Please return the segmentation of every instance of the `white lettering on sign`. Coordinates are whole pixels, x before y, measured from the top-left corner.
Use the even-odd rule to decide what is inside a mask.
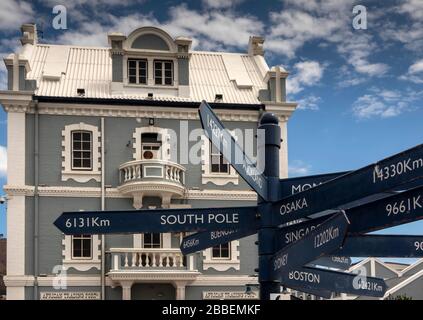
[[[368,278],[362,277],[360,277],[357,282],[357,288],[355,289],[368,290],[366,291],[382,292],[383,290],[382,286],[375,282],[366,280]]]
[[[238,299],[236,300],[243,299],[258,299],[258,293],[259,292],[253,291],[249,293],[245,293],[244,291],[204,291],[203,294],[203,299],[212,300],[225,300]]]
[[[292,185],[291,193],[292,195],[297,193],[302,192],[317,186],[322,184],[323,182],[321,183],[304,184],[300,185]]]
[[[65,223],[66,228],[79,228],[98,227],[109,227],[110,225],[110,220],[106,219],[101,219],[98,217],[81,217],[79,218],[67,219]]]
[[[215,214],[211,213],[206,216],[199,214],[192,214],[170,215],[160,215],[160,225],[173,225],[178,224],[176,225],[193,224],[202,224],[206,223],[211,224],[211,223],[224,224],[239,224],[239,213],[227,214],[220,214],[222,213]]]
[[[235,232],[236,231],[233,230],[229,231],[216,231],[210,232],[210,239],[212,240],[227,236]]]
[[[213,135],[218,141],[222,143],[224,149],[226,149],[228,145],[228,144],[224,136],[224,132],[214,120],[214,119],[207,115],[207,124],[209,127]]]
[[[423,251],[423,241],[419,242],[421,241],[417,241],[413,243],[415,244],[414,245],[416,249],[416,251]]]
[[[417,196],[411,197],[405,200],[391,203],[388,203],[385,208],[388,216],[400,214],[406,214],[418,209],[422,209],[423,207],[422,203],[420,202],[421,200],[421,195]]]
[[[295,231],[289,232],[285,234],[285,244],[288,244],[292,242],[297,241],[301,239],[305,236],[307,235],[317,227],[315,226],[310,226],[312,227],[302,228]]]
[[[274,262],[274,272],[282,267],[287,265],[288,261],[288,253],[285,254],[276,258]]]
[[[348,258],[344,257],[332,256],[331,259],[333,262],[338,263],[344,264],[348,264],[350,263]]]
[[[253,180],[259,187],[261,190],[263,187],[263,181],[260,174],[258,170],[254,165],[250,165],[245,162],[245,159],[243,163],[243,168],[248,176],[252,177]]]
[[[294,280],[311,283],[315,283],[319,284],[320,282],[320,275],[309,272],[291,271],[289,273],[289,278],[290,280]]]
[[[340,236],[339,228],[331,226],[323,231],[316,235],[314,239],[314,248],[316,248],[320,247],[337,238]]]
[[[189,248],[195,246],[197,246],[199,244],[199,240],[197,239],[189,239],[183,242],[183,248]]]
[[[304,198],[294,201],[281,205],[280,210],[280,214],[282,215],[289,214],[292,212],[294,212],[302,209],[306,207],[308,207],[307,200]]]
[[[377,164],[374,168],[373,175],[373,183],[376,183],[380,181],[384,181],[397,176],[414,171],[423,167],[423,158],[412,160],[409,158],[406,160],[402,160],[394,164],[388,165],[389,166],[379,167]]]
[[[55,292],[41,292],[40,295],[40,300],[99,300],[100,298],[100,292],[62,292],[59,291]]]

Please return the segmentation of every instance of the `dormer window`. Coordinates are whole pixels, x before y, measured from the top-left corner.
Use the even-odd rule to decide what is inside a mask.
[[[155,84],[158,85],[173,85],[173,63],[172,61],[164,60],[154,60],[154,72]]]
[[[148,70],[148,63],[146,59],[128,59],[128,79],[130,84],[147,84]]]

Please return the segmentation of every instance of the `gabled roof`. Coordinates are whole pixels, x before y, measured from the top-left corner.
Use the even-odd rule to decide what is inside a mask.
[[[111,94],[112,62],[110,55],[110,47],[88,47],[35,44],[33,50],[27,51],[27,57],[31,70],[27,75],[27,80],[37,79],[37,88],[34,95],[53,97],[78,97],[77,88],[85,88],[85,97],[90,98],[117,99],[138,99],[142,100],[147,98],[147,94],[124,93],[116,94]],[[223,102],[228,103],[253,104],[262,104],[258,99],[258,91],[267,87],[264,80],[268,67],[263,57],[239,53],[207,52],[192,51],[189,67],[190,81],[190,97],[182,97],[160,94],[154,94],[154,99],[161,101],[184,101],[199,102],[203,100],[214,101],[216,94],[223,94]],[[62,61],[63,67],[63,72],[58,74],[57,80],[42,76],[50,60],[54,59],[54,54],[50,54],[58,47],[64,49],[68,52],[66,61]],[[224,60],[232,56],[240,57],[244,69],[241,75],[243,81],[252,84],[247,87],[238,86],[235,81],[231,80]]]

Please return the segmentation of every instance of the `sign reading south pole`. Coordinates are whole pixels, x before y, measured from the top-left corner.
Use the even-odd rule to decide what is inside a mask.
[[[209,209],[172,209],[138,210],[125,211],[65,212],[53,223],[66,235],[84,234],[134,233],[159,233],[192,231],[245,229],[249,226],[256,224],[257,216],[256,217],[257,207],[253,206],[251,207],[215,208]]]
[[[305,237],[298,241],[280,250],[272,259],[272,271],[274,279],[278,279],[282,278],[284,273],[288,270],[294,267],[302,266],[324,255],[330,254],[332,252],[341,247],[345,237],[349,223],[347,218],[344,213],[338,213],[320,225]]]
[[[221,122],[214,113],[209,105],[203,100],[199,108],[199,112],[201,123],[206,135],[216,148],[221,152],[223,156],[241,176],[263,199],[267,200],[267,179],[263,173],[259,171],[255,163],[247,156],[231,134],[226,130]]]

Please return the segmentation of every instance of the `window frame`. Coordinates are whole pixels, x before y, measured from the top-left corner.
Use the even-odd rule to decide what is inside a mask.
[[[228,175],[232,172],[231,171],[229,162],[225,159],[222,153],[214,146],[212,142],[210,142],[210,150],[209,154],[210,160],[209,158],[210,164],[210,174],[217,175]],[[217,165],[213,163],[213,157],[217,157],[215,156],[219,156],[219,163],[217,164],[221,170],[222,165],[226,163],[227,170],[225,171],[213,171],[213,165]],[[218,152],[214,153],[213,152],[213,147]]]
[[[142,245],[143,249],[159,249],[163,248],[163,240],[162,233],[147,233],[143,233],[142,241]],[[153,241],[154,234],[158,234],[159,236],[159,247],[154,247],[154,242],[150,242],[149,244],[153,246],[148,247],[144,246],[146,245],[145,238],[146,235],[152,235],[152,239]]]
[[[71,238],[71,259],[74,260],[93,260],[93,236],[91,235],[80,234],[76,235],[72,235]],[[81,254],[83,254],[84,250],[83,241],[89,239],[90,241],[90,255],[89,257],[79,256],[75,256],[74,253],[74,240],[78,240],[81,241]]]
[[[231,260],[231,250],[232,246],[230,240],[229,242],[221,244],[211,247],[211,259],[214,260]],[[222,257],[222,245],[226,245],[227,246],[228,256],[226,257]],[[219,247],[219,252],[220,256],[215,256],[214,253],[214,249],[217,247]]]
[[[173,60],[159,59],[154,59],[153,62],[153,73],[154,85],[161,86],[174,86],[174,75],[175,77],[174,70],[174,62]],[[171,67],[170,70],[171,74],[170,78],[172,83],[168,84],[166,82],[166,69],[165,67],[166,63],[170,63]],[[156,80],[156,63],[160,63],[161,65],[161,74],[160,79],[161,77],[161,83],[157,83]]]
[[[71,170],[76,171],[93,171],[93,163],[94,159],[93,144],[94,141],[93,138],[94,135],[92,131],[88,130],[73,130],[70,132],[71,138],[71,143],[70,158]],[[90,150],[88,151],[84,150],[82,146],[82,143],[88,141],[82,140],[82,134],[81,137],[81,149],[80,149],[76,151],[74,149],[74,134],[78,134],[77,133],[83,134],[84,133],[89,133],[90,137]],[[90,154],[90,167],[82,167],[83,163],[84,157],[80,158],[81,162],[81,167],[75,167],[74,164],[74,152],[81,152],[82,154],[85,152],[89,152]]]
[[[127,61],[127,72],[128,84],[133,85],[148,85],[148,72],[149,66],[148,59],[144,58],[128,58]],[[136,82],[134,83],[130,81],[130,77],[131,77],[129,70],[130,70],[130,62],[132,62],[133,60],[136,64],[135,68],[136,72],[135,77]],[[140,66],[140,62],[144,62],[145,64],[145,83],[141,82],[140,81],[140,70],[141,70]]]

